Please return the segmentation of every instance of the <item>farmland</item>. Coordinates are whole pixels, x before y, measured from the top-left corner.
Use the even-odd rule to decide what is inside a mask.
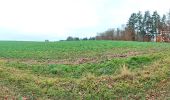
[[[43,100],[74,99],[94,100],[103,99],[109,100],[110,99],[123,99],[127,98],[136,100],[137,99],[150,99],[154,98],[163,100],[168,98],[168,95],[170,98],[170,44],[166,43],[138,42],[110,41],[78,41],[46,42],[30,42],[8,41],[0,41],[0,99],[6,98],[13,99],[26,98],[30,100]]]

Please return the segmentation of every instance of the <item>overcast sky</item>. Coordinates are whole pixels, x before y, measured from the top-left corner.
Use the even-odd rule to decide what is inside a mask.
[[[46,39],[52,40],[52,41],[64,39],[68,36],[86,37],[95,36],[97,32],[101,32],[107,30],[108,28],[112,28],[121,27],[121,25],[126,23],[131,13],[140,11],[144,12],[144,11],[148,10],[152,11],[157,10],[160,15],[165,14],[169,11],[170,7],[170,0],[0,0],[0,40],[33,40],[42,41]]]

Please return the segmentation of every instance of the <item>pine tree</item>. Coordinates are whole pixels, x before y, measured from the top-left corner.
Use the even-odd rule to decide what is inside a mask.
[[[167,22],[166,15],[164,14],[161,20],[161,24],[160,28],[161,26],[161,31],[165,31],[167,27],[167,23],[165,22]]]
[[[153,35],[152,32],[152,18],[149,11],[146,11],[144,15],[143,22],[143,24],[144,34],[151,37]]]
[[[159,33],[159,31],[161,23],[160,16],[157,12],[158,11],[154,11],[152,17],[152,34],[157,36]]]
[[[128,30],[130,31],[132,36],[132,40],[135,40],[136,30],[137,25],[136,27],[137,19],[137,14],[136,13],[132,13],[128,21],[127,27],[128,25]]]
[[[136,29],[138,40],[142,40],[143,39],[140,39],[144,37],[144,33],[143,30],[144,32],[143,25],[143,16],[141,12],[139,11],[137,14],[136,25]]]
[[[167,15],[167,22],[168,28],[170,26],[170,9]]]

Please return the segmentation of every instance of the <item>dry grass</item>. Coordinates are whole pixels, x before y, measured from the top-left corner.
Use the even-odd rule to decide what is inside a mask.
[[[128,77],[133,77],[134,75],[135,74],[131,71],[130,70],[125,64],[120,68],[120,76],[125,77],[125,78]]]
[[[9,88],[3,85],[0,85],[0,100],[4,100],[5,99],[9,100],[10,98],[10,100],[14,99],[15,95],[15,93]]]

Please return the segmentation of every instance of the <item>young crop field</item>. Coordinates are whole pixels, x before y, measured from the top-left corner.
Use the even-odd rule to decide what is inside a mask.
[[[21,100],[127,100],[166,100],[170,99],[170,44],[168,43],[141,42],[109,41],[72,41],[50,42],[27,42],[1,41],[0,44],[0,99],[4,99],[9,100],[13,99],[16,100],[20,99]]]

